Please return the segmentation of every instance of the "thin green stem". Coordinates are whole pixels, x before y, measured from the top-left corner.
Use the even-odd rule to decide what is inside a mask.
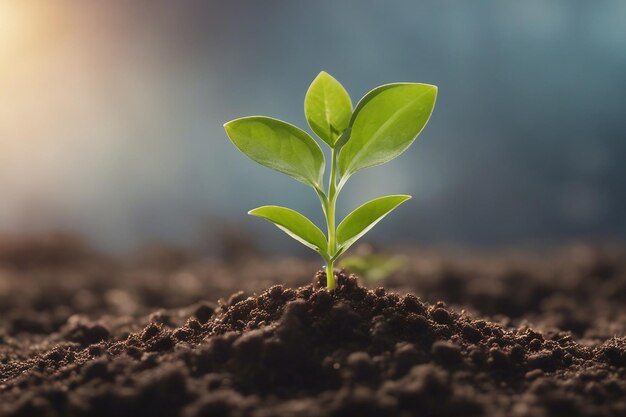
[[[331,171],[329,181],[327,205],[326,203],[325,212],[327,221],[328,239],[328,255],[329,260],[326,267],[327,284],[327,288],[333,290],[336,286],[336,282],[334,274],[334,260],[331,260],[336,252],[336,233],[335,217],[337,193],[336,178],[336,173],[337,169],[336,164],[336,151],[334,148],[331,152]]]
[[[330,291],[336,288],[336,281],[334,275],[334,261],[330,261],[328,263],[327,261],[326,271],[327,283],[327,287]]]

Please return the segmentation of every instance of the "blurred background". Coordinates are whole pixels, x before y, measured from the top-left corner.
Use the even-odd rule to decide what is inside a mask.
[[[314,193],[302,184],[261,167],[241,155],[226,138],[221,125],[232,118],[256,114],[272,116],[306,127],[302,105],[307,86],[320,70],[327,70],[344,84],[355,102],[372,87],[393,81],[415,81],[439,85],[439,97],[433,117],[419,139],[403,156],[389,164],[359,173],[346,186],[340,206],[340,215],[373,197],[395,193],[413,194],[414,198],[369,235],[370,241],[432,245],[492,246],[585,239],[624,239],[626,235],[626,23],[626,2],[620,1],[395,1],[376,2],[348,1],[316,2],[294,1],[62,1],[0,0],[0,234],[25,235],[60,230],[78,234],[96,247],[114,253],[123,253],[157,241],[191,248],[211,242],[228,228],[242,233],[261,245],[273,244],[282,253],[302,250],[272,226],[246,215],[248,209],[269,203],[293,207],[321,223],[321,211]]]

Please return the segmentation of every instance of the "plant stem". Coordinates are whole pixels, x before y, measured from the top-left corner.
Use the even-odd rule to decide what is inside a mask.
[[[334,261],[329,261],[327,264],[326,269],[327,285],[327,289],[332,290],[336,288],[336,281],[334,275],[334,266],[333,268]]]
[[[331,154],[331,170],[328,189],[328,203],[325,212],[327,221],[328,237],[328,242],[329,260],[336,254],[335,215],[337,194],[336,181],[336,153],[335,149],[332,149]],[[327,288],[331,290],[336,287],[336,283],[334,273],[334,261],[328,260],[326,268]]]

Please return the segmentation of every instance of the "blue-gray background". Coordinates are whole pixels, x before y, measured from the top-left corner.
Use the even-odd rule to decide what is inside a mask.
[[[405,155],[389,164],[360,173],[348,183],[340,207],[341,214],[372,197],[393,193],[409,193],[415,197],[370,235],[375,241],[426,244],[496,245],[592,238],[626,238],[626,1],[361,1],[189,1],[99,2],[57,1],[41,3],[7,0],[0,8],[13,29],[0,30],[0,91],[0,232],[22,234],[54,229],[75,231],[100,247],[120,252],[155,240],[191,246],[214,237],[226,224],[248,230],[260,242],[275,242],[281,250],[290,250],[291,242],[270,226],[244,215],[249,208],[270,203],[293,207],[320,221],[322,216],[313,192],[301,184],[248,161],[228,142],[221,125],[229,119],[256,114],[274,116],[305,127],[302,104],[308,84],[322,68],[344,83],[355,101],[376,85],[396,81],[426,82],[439,85],[438,104],[427,128]]]

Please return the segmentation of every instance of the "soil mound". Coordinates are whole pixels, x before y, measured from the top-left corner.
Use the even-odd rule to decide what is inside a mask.
[[[25,352],[11,335],[0,335],[0,415],[5,416],[278,416],[540,416],[626,416],[626,339],[617,337],[595,345],[582,345],[565,332],[543,334],[524,326],[510,328],[448,308],[443,302],[425,303],[412,294],[400,295],[380,288],[368,289],[359,285],[355,277],[339,274],[337,291],[325,291],[325,274],[319,273],[312,284],[293,289],[275,285],[254,298],[238,293],[216,305],[200,303],[187,308],[157,311],[149,317],[148,324],[135,330],[113,318],[94,321],[75,315],[59,329]]]

